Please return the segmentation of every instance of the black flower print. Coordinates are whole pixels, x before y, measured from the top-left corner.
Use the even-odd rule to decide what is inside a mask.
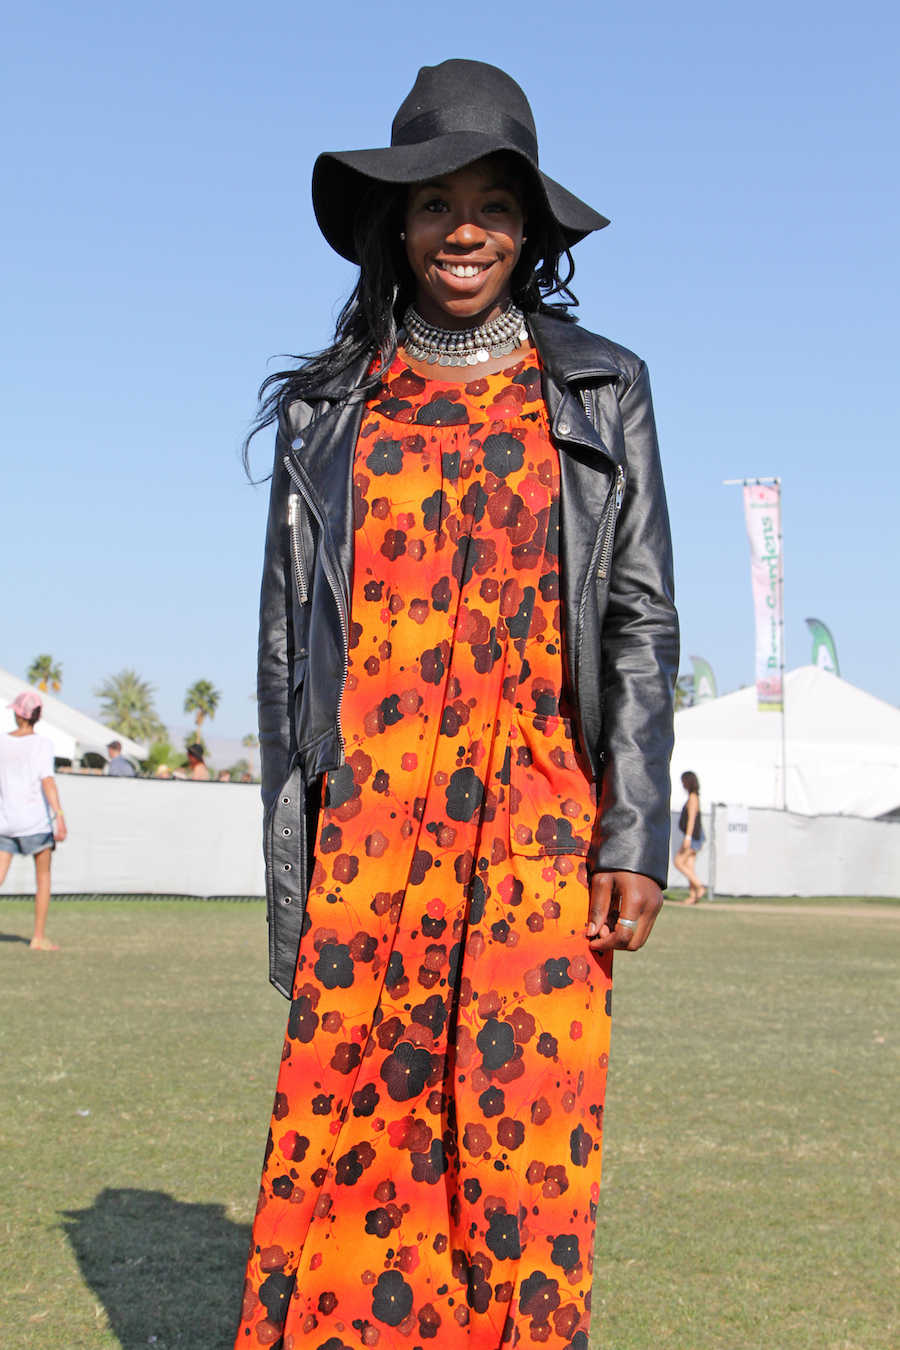
[[[433,1069],[432,1056],[428,1051],[407,1042],[400,1042],[381,1066],[380,1075],[385,1084],[390,1097],[395,1101],[406,1101],[418,1095],[422,1090]]]
[[[572,1162],[577,1166],[586,1167],[588,1163],[593,1147],[593,1140],[580,1123],[572,1133],[570,1139],[570,1152]]]
[[[468,422],[468,414],[463,404],[441,397],[421,406],[416,415],[415,421],[419,424],[431,426],[437,426],[460,425]]]
[[[488,1248],[498,1260],[517,1259],[521,1256],[520,1232],[516,1215],[495,1211],[491,1216],[489,1228],[485,1238]]]
[[[484,797],[484,785],[473,769],[466,767],[455,771],[451,776],[450,783],[446,790],[447,814],[452,821],[469,822],[480,808]]]
[[[391,440],[383,440],[375,443],[366,460],[367,466],[374,475],[378,477],[386,474],[395,475],[401,472],[403,461],[402,447],[399,442]]]
[[[399,1271],[384,1271],[378,1278],[373,1296],[372,1312],[377,1321],[392,1327],[398,1326],[411,1313],[413,1302],[413,1289],[403,1278]]]
[[[287,1034],[289,1038],[305,1043],[311,1042],[319,1025],[320,1020],[318,1014],[313,1010],[311,999],[305,994],[293,1000],[289,1017]]]
[[[354,968],[348,945],[325,943],[322,948],[314,968],[315,976],[326,989],[331,990],[338,988],[345,989],[351,987],[354,981]]]
[[[486,437],[484,443],[484,467],[498,478],[521,469],[524,462],[524,452],[522,442],[509,432],[500,432]]]
[[[477,1035],[476,1043],[483,1056],[484,1067],[489,1070],[497,1070],[513,1058],[516,1050],[513,1027],[491,1016]]]
[[[571,1235],[562,1235],[553,1238],[553,1246],[550,1259],[552,1263],[566,1271],[573,1269],[579,1264],[580,1258],[578,1237]]]
[[[551,1313],[559,1307],[560,1299],[558,1281],[549,1278],[541,1271],[535,1271],[520,1285],[520,1305],[522,1312],[531,1317],[533,1321],[539,1323],[547,1321]]]

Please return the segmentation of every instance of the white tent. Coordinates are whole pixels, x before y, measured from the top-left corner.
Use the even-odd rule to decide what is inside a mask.
[[[789,811],[802,816],[849,815],[873,819],[900,807],[900,710],[811,664],[786,674],[785,725],[787,804]],[[673,769],[673,806],[680,807],[682,772],[695,771],[701,783],[701,804],[720,802],[759,808],[782,808],[782,730],[780,713],[758,711],[754,686],[676,713]]]
[[[132,740],[67,705],[57,698],[42,693],[43,713],[37,729],[53,742],[55,757],[77,760],[86,752],[98,753],[108,758],[106,746],[115,738],[121,742],[123,754],[129,758],[144,759],[147,754],[147,746]],[[0,734],[16,729],[14,713],[6,707],[21,691],[33,689],[27,682],[0,669]]]

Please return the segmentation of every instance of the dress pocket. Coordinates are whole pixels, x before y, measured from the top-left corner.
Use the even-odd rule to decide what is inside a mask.
[[[510,732],[510,851],[520,856],[539,857],[563,854],[587,856],[596,812],[595,789],[573,747],[573,729],[569,719],[554,715],[519,712],[514,714]]]

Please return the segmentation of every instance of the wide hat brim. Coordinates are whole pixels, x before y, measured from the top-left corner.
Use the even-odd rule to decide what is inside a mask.
[[[570,248],[590,233],[608,226],[609,220],[544,173],[519,147],[494,132],[454,131],[419,142],[378,149],[324,153],[319,156],[313,170],[312,193],[316,219],[328,243],[345,259],[358,264],[354,241],[355,216],[363,199],[374,182],[406,185],[453,172],[497,151],[511,152],[528,169]]]

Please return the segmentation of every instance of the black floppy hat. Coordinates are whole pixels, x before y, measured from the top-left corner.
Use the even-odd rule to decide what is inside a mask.
[[[390,147],[380,149],[322,153],[314,166],[312,188],[315,216],[326,239],[339,254],[355,263],[354,226],[357,209],[374,182],[409,184],[454,171],[497,151],[511,152],[527,164],[539,190],[570,248],[591,232],[604,228],[610,222],[539,169],[536,129],[525,93],[511,77],[495,66],[476,61],[452,59],[435,66],[420,68],[415,84],[394,118]]]

